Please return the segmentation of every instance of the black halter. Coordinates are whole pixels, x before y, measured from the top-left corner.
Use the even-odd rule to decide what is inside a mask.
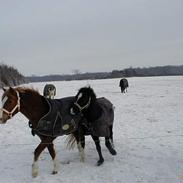
[[[78,107],[79,111],[82,112],[82,110],[88,108],[91,102],[91,97],[89,97],[89,99],[87,103],[85,104],[87,105],[81,106],[79,105],[77,101],[73,103],[75,104],[74,105]]]

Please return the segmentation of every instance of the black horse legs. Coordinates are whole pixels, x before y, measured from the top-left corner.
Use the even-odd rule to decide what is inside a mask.
[[[113,148],[111,143],[109,137],[105,137],[105,144],[109,151],[112,155],[116,155],[117,154],[114,148]]]
[[[80,156],[80,161],[83,162],[85,161],[85,156],[84,152],[85,144],[85,138],[84,133],[82,128],[79,128],[77,132],[76,130],[73,134],[77,142],[77,144]]]
[[[79,131],[75,131],[73,134],[75,137],[77,142],[80,155],[80,161],[83,162],[84,162],[85,157],[84,153],[85,143],[85,137],[84,130],[81,126],[78,130]],[[116,155],[117,153],[114,148],[113,145],[113,135],[112,126],[110,126],[110,137],[105,137],[105,144],[107,148],[112,155]],[[101,150],[100,142],[99,137],[91,135],[92,138],[95,143],[97,152],[98,152],[99,158],[99,160],[97,162],[97,166],[101,166],[99,165],[103,164],[104,160]]]
[[[99,167],[102,163],[103,165],[104,159],[102,155],[100,143],[99,137],[95,136],[92,136],[93,141],[94,140],[98,154],[99,155],[99,159],[97,163],[97,164]],[[110,138],[109,137],[105,137],[105,144],[109,151],[112,155],[116,155],[117,153],[113,147],[112,146],[111,141],[110,143]]]
[[[92,136],[93,141],[94,140],[98,154],[99,154],[99,159],[97,163],[97,166],[100,166],[104,161],[104,159],[102,155],[100,143],[99,137],[95,136]]]

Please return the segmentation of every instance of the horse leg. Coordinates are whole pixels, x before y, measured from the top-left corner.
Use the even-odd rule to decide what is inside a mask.
[[[50,154],[52,158],[53,164],[53,168],[54,166],[52,173],[53,174],[57,174],[58,172],[59,165],[56,157],[56,152],[55,151],[54,144],[52,143],[47,146],[47,147]]]
[[[85,139],[84,135],[81,136],[80,132],[77,131],[73,133],[74,136],[77,142],[77,145],[79,153],[80,158],[80,162],[84,162],[85,160],[84,148],[85,146]]]
[[[100,166],[102,163],[103,165],[104,159],[102,155],[100,143],[99,137],[91,135],[93,140],[94,140],[96,147],[99,157],[99,159],[97,163],[97,166]]]
[[[77,144],[80,156],[80,162],[84,162],[85,160],[84,148],[83,148],[81,140],[80,142],[79,140],[78,144]]]
[[[122,87],[122,93],[124,93],[124,87]]]
[[[85,161],[85,155],[84,151],[85,145],[85,138],[84,134],[80,134],[78,147],[80,154],[80,161],[83,162]]]
[[[33,177],[37,177],[39,168],[38,165],[38,159],[42,151],[46,148],[47,144],[43,144],[42,141],[37,147],[34,152],[34,160],[32,166],[32,175]]]
[[[117,154],[114,148],[113,148],[111,143],[109,137],[105,137],[105,144],[109,151],[112,155],[116,155]]]
[[[123,93],[127,92],[125,90],[125,88],[124,86]]]
[[[109,125],[110,134],[109,139],[112,146],[114,149],[113,136],[113,125],[111,125],[110,127]]]
[[[123,88],[121,86],[121,93],[123,93]]]
[[[82,128],[82,126],[79,131],[79,140],[78,147],[80,155],[80,161],[83,162],[85,161],[85,155],[84,151],[85,145],[85,139],[84,132]]]

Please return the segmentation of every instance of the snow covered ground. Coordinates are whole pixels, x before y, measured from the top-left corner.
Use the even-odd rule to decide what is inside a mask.
[[[57,87],[57,98],[75,95],[79,88],[90,84],[93,88],[98,97],[104,96],[110,100],[114,104],[115,108],[114,137],[115,147],[117,151],[117,156],[111,156],[105,146],[103,138],[101,141],[102,150],[105,161],[101,167],[94,166],[98,159],[98,155],[91,137],[87,137],[86,142],[86,160],[84,164],[80,162],[77,149],[71,150],[67,150],[65,142],[67,136],[58,137],[55,141],[55,146],[57,151],[60,164],[59,173],[55,175],[51,175],[52,167],[52,163],[49,155],[47,151],[43,152],[40,158],[39,165],[39,174],[37,178],[31,178],[31,168],[33,157],[33,152],[39,141],[38,137],[33,137],[28,126],[28,120],[20,113],[15,116],[4,125],[0,125],[0,183],[71,183],[75,182],[80,183],[179,183],[183,182],[183,76],[175,77],[163,77],[129,78],[129,88],[127,93],[121,94],[118,85],[120,79],[95,80],[73,81],[52,82]],[[28,85],[33,87],[42,93],[45,83],[32,83]],[[0,91],[1,96],[3,91]]]

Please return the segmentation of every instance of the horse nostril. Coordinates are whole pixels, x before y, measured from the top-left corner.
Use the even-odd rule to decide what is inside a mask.
[[[1,117],[0,120],[0,124],[5,124],[5,122]]]

